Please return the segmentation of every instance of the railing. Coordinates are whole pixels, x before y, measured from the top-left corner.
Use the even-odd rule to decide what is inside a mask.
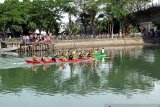
[[[22,40],[19,38],[5,38],[5,41],[13,42],[20,41]]]
[[[11,43],[22,43],[22,42],[21,38],[4,38],[0,40],[2,41],[0,42],[5,42],[6,44]]]
[[[140,33],[136,34],[133,35],[131,34],[125,35],[121,35],[121,36],[117,34],[113,34],[113,38],[112,37],[111,35],[105,35],[107,34],[99,35],[93,35],[95,36],[91,35],[80,35],[74,36],[60,35],[55,38],[54,37],[51,43],[50,41],[50,45],[52,43],[56,43],[61,41],[62,43],[62,41],[65,42],[69,42],[74,40],[75,41],[88,41],[92,40],[91,41],[96,39],[99,40],[97,39],[101,40],[106,39],[110,40],[113,39],[126,38],[138,37],[142,37],[142,34],[138,34]],[[23,43],[21,38],[7,38],[3,39],[0,39],[0,41],[5,42],[7,44],[13,43],[17,43],[18,44]],[[32,43],[33,45],[40,44],[49,44],[41,41],[39,42],[30,42],[30,46]]]
[[[85,36],[87,35],[81,36],[76,36],[68,37],[64,36],[63,38],[63,36],[59,37],[59,36],[53,39],[53,42],[56,43],[61,41],[62,43],[62,41],[65,42],[76,41],[74,42],[79,41],[91,41],[96,39],[97,40],[104,40],[102,39],[107,40],[105,39],[109,40],[114,39],[127,38],[138,37],[142,37],[142,34],[140,33],[134,33],[136,34],[131,34],[125,35],[119,36],[121,35],[115,34],[114,34],[112,39],[111,35],[98,35],[92,36],[94,35],[89,35]]]

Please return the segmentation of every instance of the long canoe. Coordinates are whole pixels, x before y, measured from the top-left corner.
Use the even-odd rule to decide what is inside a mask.
[[[93,54],[94,57],[107,57],[107,55],[106,54],[96,53],[98,54]]]
[[[68,60],[56,59],[56,61],[49,60],[45,61],[39,60],[35,60],[29,59],[25,60],[25,62],[33,64],[37,64],[46,63],[52,63],[63,62],[67,62],[71,63],[83,61],[91,60],[93,58],[89,57],[91,58],[81,58],[83,59],[76,58],[72,59],[74,60],[70,60],[66,59]]]

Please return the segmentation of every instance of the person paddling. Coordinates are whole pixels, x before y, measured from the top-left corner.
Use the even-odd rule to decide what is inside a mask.
[[[89,51],[87,55],[87,58],[91,57],[91,52]]]
[[[51,57],[51,59],[52,61],[56,62],[56,55],[53,54]]]
[[[41,59],[43,61],[50,61],[49,57],[48,57],[45,53]]]
[[[56,58],[57,54],[56,55],[54,48],[51,55],[52,56],[50,56],[52,61],[56,62]]]
[[[103,47],[101,50],[101,54],[105,54],[105,51]]]
[[[84,57],[84,56],[82,52],[79,54],[79,59],[85,58]]]
[[[34,54],[33,53],[32,60],[36,61],[37,60],[37,56]]]
[[[46,55],[44,53],[41,59],[43,62],[45,59]]]
[[[73,56],[72,51],[69,56],[69,60],[73,60]]]

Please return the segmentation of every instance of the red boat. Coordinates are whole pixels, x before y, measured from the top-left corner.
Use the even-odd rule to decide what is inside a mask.
[[[56,59],[56,61],[49,60],[45,61],[39,60],[34,60],[30,59],[28,60],[24,60],[28,63],[34,64],[47,63],[52,63],[63,62],[67,62],[71,63],[83,61],[90,60],[93,58],[91,57],[89,58],[85,58],[79,59],[81,58],[75,58],[72,60],[67,60],[69,59],[64,60],[59,58]]]
[[[50,60],[46,61],[38,60],[34,60],[30,59],[28,60],[24,60],[28,63],[36,64],[43,63],[53,63],[55,61]]]

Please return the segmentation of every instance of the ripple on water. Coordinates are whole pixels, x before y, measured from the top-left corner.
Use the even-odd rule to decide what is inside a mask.
[[[30,65],[28,63],[27,65],[23,58],[0,58],[0,69],[6,69],[11,68],[22,67],[26,67]]]

